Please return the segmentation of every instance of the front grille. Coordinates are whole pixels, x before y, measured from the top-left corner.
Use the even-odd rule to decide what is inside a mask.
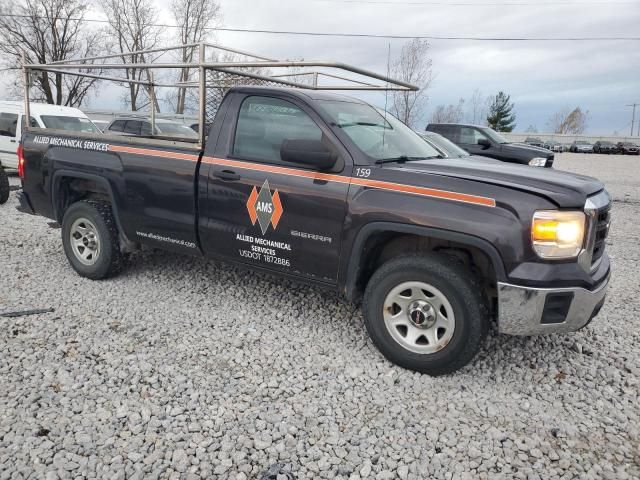
[[[610,223],[611,207],[611,203],[608,204],[602,207],[597,210],[594,219],[595,224],[594,229],[594,243],[592,259],[592,265],[600,259],[604,252]]]

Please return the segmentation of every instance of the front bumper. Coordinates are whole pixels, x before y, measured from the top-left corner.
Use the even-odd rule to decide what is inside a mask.
[[[500,333],[515,335],[531,335],[551,333],[563,333],[575,331],[587,325],[593,317],[597,315],[604,302],[610,277],[609,273],[603,282],[591,290],[578,287],[574,288],[538,288],[526,287],[498,282],[498,320]]]

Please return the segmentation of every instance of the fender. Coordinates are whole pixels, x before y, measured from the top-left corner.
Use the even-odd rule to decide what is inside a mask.
[[[118,205],[115,199],[111,185],[107,179],[94,174],[87,173],[70,170],[61,169],[54,172],[51,181],[51,199],[53,207],[54,218],[61,224],[63,213],[59,211],[59,205],[57,201],[59,189],[62,178],[76,178],[94,181],[103,186],[109,196],[114,218],[119,232],[126,241],[131,241],[127,238],[120,221],[120,217],[118,209]]]
[[[346,279],[344,287],[345,296],[349,301],[353,301],[357,295],[357,281],[360,271],[361,260],[364,244],[371,235],[381,232],[391,232],[404,233],[450,241],[475,247],[487,255],[494,269],[498,281],[506,281],[506,275],[502,259],[497,249],[489,242],[479,237],[463,233],[429,227],[395,223],[391,222],[373,222],[361,227],[352,246],[347,267]]]

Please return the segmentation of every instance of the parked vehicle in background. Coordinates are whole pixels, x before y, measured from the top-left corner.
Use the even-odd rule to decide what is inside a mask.
[[[416,132],[421,138],[440,153],[443,158],[459,158],[477,161],[481,161],[500,164],[500,161],[487,157],[472,155],[441,135],[434,132]]]
[[[442,157],[447,158],[467,158],[471,156],[467,151],[459,147],[441,135],[434,132],[415,132],[430,145],[441,153]]]
[[[190,127],[181,123],[170,120],[158,118],[155,119],[156,131],[152,133],[151,120],[146,117],[119,117],[113,120],[105,129],[105,133],[117,135],[150,137],[151,136],[162,136],[166,137],[190,139],[194,141],[198,139],[198,134]]]
[[[31,126],[36,127],[76,132],[93,133],[100,133],[98,127],[81,111],[76,108],[46,104],[32,103],[31,108]],[[24,103],[16,101],[0,101],[0,167],[18,169],[18,157],[16,153],[24,124]]]
[[[529,145],[542,148],[544,146],[544,142],[539,138],[535,137],[527,137],[524,143],[528,144]]]
[[[4,168],[0,166],[0,204],[6,203],[9,197],[10,191],[10,186],[8,176]]]
[[[543,148],[544,148],[554,152],[563,152],[563,146],[561,143],[554,140],[548,140],[544,143]]]
[[[593,153],[593,144],[590,143],[586,141],[579,140],[572,143],[569,151],[575,153]]]
[[[524,164],[533,166],[550,168],[553,164],[554,154],[541,147],[535,147],[522,143],[514,143],[510,142],[497,132],[488,127],[465,124],[429,124],[425,130],[440,134],[471,154],[493,158],[504,162]]]
[[[104,133],[104,132],[110,123],[108,120],[92,120],[95,125]]]
[[[629,155],[639,155],[640,153],[640,147],[637,145],[631,142],[618,142],[617,147],[619,153]]]
[[[190,125],[190,128],[196,132],[199,132],[200,126],[200,124],[198,123],[194,123]],[[209,122],[205,123],[205,131],[207,131],[208,132],[211,125],[211,124],[212,123]]]
[[[598,141],[594,144],[593,149],[594,153],[605,154],[614,154],[618,152],[618,146],[612,142],[608,141]]]

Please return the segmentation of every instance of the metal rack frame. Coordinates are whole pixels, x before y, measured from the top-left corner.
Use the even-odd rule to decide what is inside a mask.
[[[417,91],[418,87],[377,73],[342,63],[334,62],[282,61],[257,55],[252,53],[218,44],[203,42],[83,58],[77,58],[42,64],[27,63],[24,53],[22,60],[25,91],[25,117],[30,118],[30,86],[33,72],[49,72],[59,74],[85,77],[122,84],[138,84],[149,88],[152,128],[155,128],[155,88],[161,87],[176,88],[199,88],[198,117],[201,127],[199,131],[199,146],[204,147],[206,114],[206,93],[208,88],[229,88],[229,84],[217,85],[206,81],[208,71],[215,71],[237,77],[277,84],[287,87],[316,90],[369,91]],[[130,56],[157,53],[159,58],[166,53],[186,49],[198,49],[194,53],[197,60],[190,63],[124,63],[124,59]],[[182,69],[193,69],[198,71],[198,81],[167,83],[154,81],[153,70]],[[250,61],[207,61],[207,49],[247,57]],[[147,80],[129,79],[102,73],[106,71],[125,70],[147,70]],[[265,74],[244,70],[257,68],[298,68],[300,72],[280,74]],[[346,76],[314,69],[320,69],[354,74],[361,78],[350,78]],[[311,84],[298,81],[299,77],[311,77]],[[326,85],[320,83],[326,78],[334,83]],[[123,63],[110,63],[117,59],[121,59]]]

